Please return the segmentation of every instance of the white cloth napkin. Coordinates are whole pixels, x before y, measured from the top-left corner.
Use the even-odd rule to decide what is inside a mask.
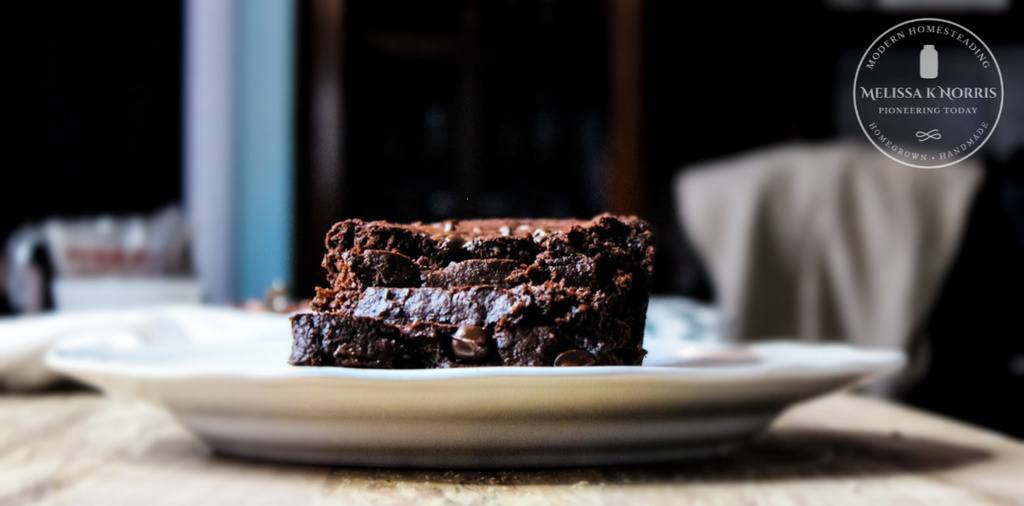
[[[150,338],[175,339],[185,335],[192,340],[244,338],[266,332],[268,328],[278,331],[286,326],[286,316],[269,313],[260,313],[231,308],[184,305],[163,305],[145,308],[85,311],[14,317],[0,319],[0,389],[28,390],[42,388],[60,380],[60,376],[49,370],[43,363],[47,350],[61,339],[92,333],[130,333],[136,335],[145,335]]]

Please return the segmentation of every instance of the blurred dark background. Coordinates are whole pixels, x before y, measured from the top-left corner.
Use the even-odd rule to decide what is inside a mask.
[[[8,11],[7,21],[9,42],[3,50],[10,65],[5,110],[12,112],[11,133],[5,149],[7,158],[0,188],[3,211],[0,215],[0,237],[6,237],[17,225],[55,215],[83,215],[148,211],[182,200],[182,4],[178,2],[71,2],[27,3]]]
[[[454,217],[551,215],[587,217],[606,210],[639,214],[654,223],[660,238],[656,291],[715,301],[711,280],[677,220],[671,187],[677,172],[692,163],[794,140],[862,139],[847,98],[857,58],[878,34],[906,19],[933,15],[957,21],[981,35],[1000,60],[1007,92],[1002,121],[984,153],[984,182],[972,205],[965,238],[935,306],[921,330],[933,343],[934,364],[928,381],[905,395],[914,403],[1021,435],[1021,417],[979,395],[948,394],[966,388],[980,388],[1004,402],[1019,396],[1024,374],[1022,296],[1024,256],[1024,102],[1019,93],[1024,72],[1024,9],[1016,2],[898,2],[832,1],[734,4],[726,2],[505,0],[234,2],[220,0],[35,4],[18,7],[6,50],[14,63],[7,109],[15,112],[0,188],[0,239],[22,225],[47,218],[152,212],[168,205],[187,205],[190,185],[204,189],[228,182],[227,194],[245,194],[224,205],[257,238],[228,235],[208,249],[227,252],[225,262],[242,266],[215,299],[254,297],[274,279],[286,280],[291,294],[306,297],[321,278],[322,235],[337,217],[431,221]],[[209,56],[210,48],[187,50],[198,10],[225,3],[226,25],[240,33],[222,61],[242,61],[223,73],[242,76],[229,86],[232,119],[262,97],[261,80],[244,77],[261,68],[262,53],[247,47],[284,10],[288,17],[276,27],[289,43],[280,99],[289,121],[274,123],[254,116],[222,138],[229,176],[212,175],[208,166],[188,169],[190,111],[217,113],[203,102],[188,107],[190,55]],[[285,160],[266,169],[288,184],[259,185],[264,173],[244,173],[252,138],[256,146],[279,143]],[[263,254],[244,244],[283,243],[277,266],[262,270]],[[250,208],[285,217],[281,227],[259,228],[264,218]]]

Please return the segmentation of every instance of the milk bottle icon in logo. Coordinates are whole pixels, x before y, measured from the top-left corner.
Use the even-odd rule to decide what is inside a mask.
[[[935,79],[938,75],[938,54],[933,45],[931,44],[923,45],[923,49],[920,51],[919,62],[919,74],[922,79]]]

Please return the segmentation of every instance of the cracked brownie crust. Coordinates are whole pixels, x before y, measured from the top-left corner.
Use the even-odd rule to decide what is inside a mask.
[[[315,313],[296,315],[292,321],[294,343],[291,364],[391,368],[420,368],[477,365],[568,366],[640,364],[644,354],[641,344],[654,255],[654,240],[649,225],[634,217],[601,215],[591,220],[474,220],[402,224],[345,220],[333,225],[325,240],[327,250],[322,264],[327,272],[328,287],[318,288],[312,307]]]

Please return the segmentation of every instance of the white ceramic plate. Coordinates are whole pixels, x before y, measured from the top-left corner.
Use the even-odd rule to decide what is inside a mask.
[[[727,452],[768,426],[787,406],[900,367],[904,361],[900,353],[846,347],[775,342],[748,347],[755,361],[728,359],[717,365],[676,366],[549,368],[474,368],[439,370],[375,370],[340,368],[293,367],[286,364],[290,343],[286,320],[266,321],[266,329],[243,338],[220,339],[165,331],[80,335],[58,344],[47,356],[48,365],[116,395],[137,396],[162,405],[217,451],[233,455],[280,460],[360,465],[444,467],[491,467],[619,464],[698,457]],[[649,356],[649,364],[685,363],[693,358],[692,349],[673,353],[670,347],[658,345],[659,356]]]

